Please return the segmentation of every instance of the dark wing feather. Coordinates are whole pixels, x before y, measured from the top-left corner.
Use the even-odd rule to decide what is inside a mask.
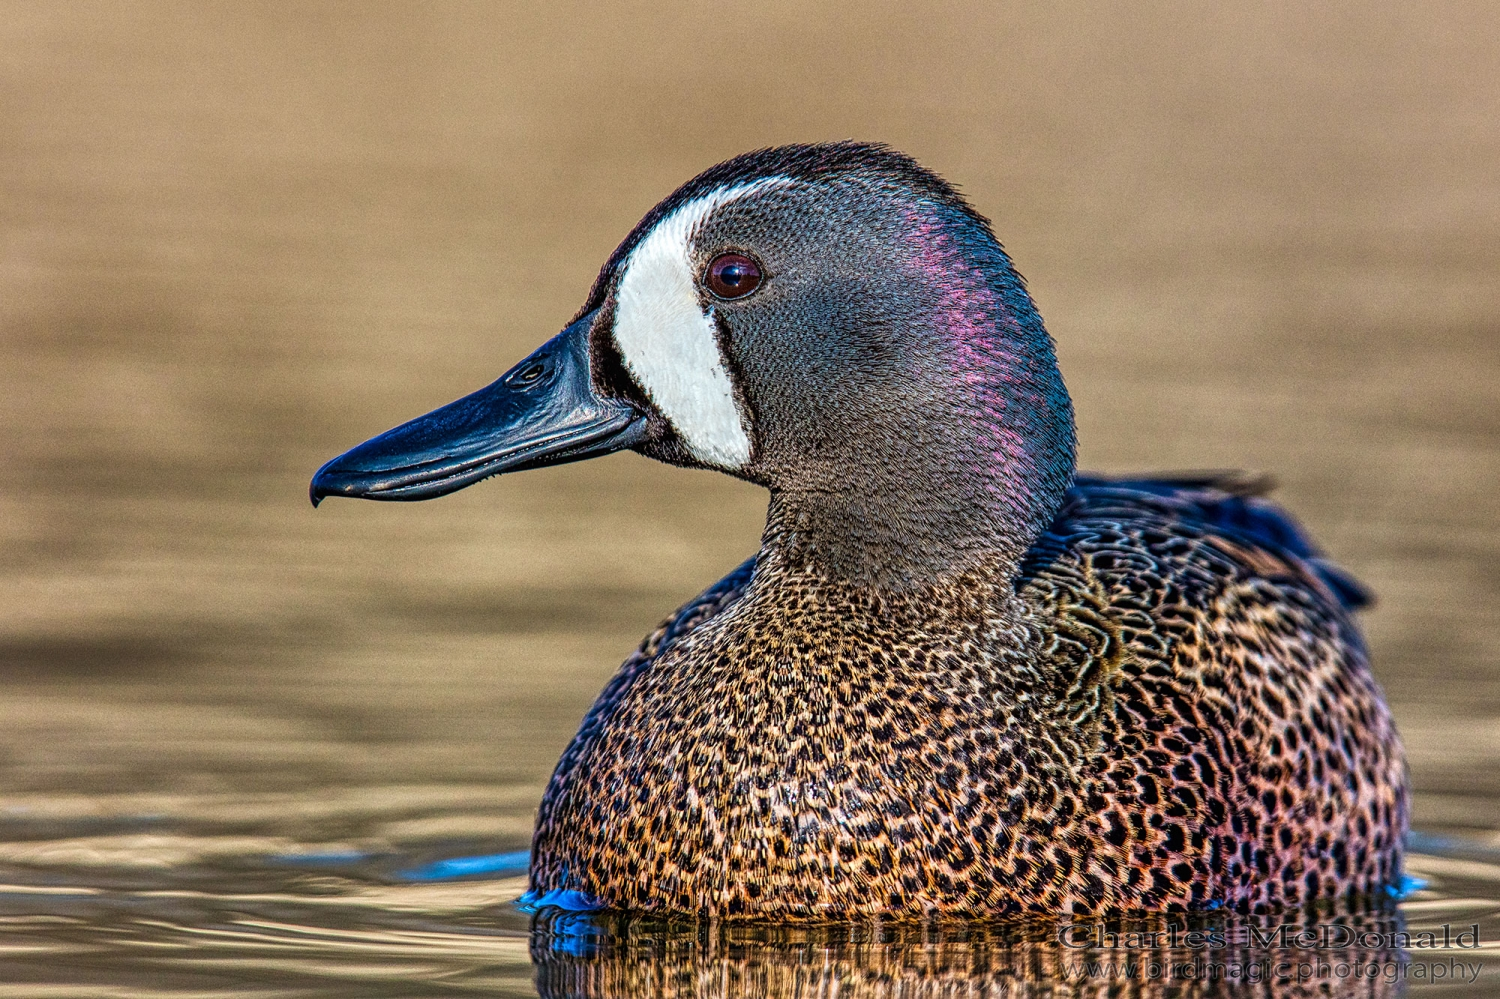
[[[1221,536],[1240,545],[1261,549],[1288,562],[1305,564],[1348,611],[1369,606],[1374,601],[1371,592],[1352,575],[1329,560],[1287,510],[1264,497],[1275,485],[1269,477],[1231,471],[1210,471],[1111,477],[1092,474],[1079,475],[1056,521],[1068,520],[1084,505],[1094,512],[1101,506],[1137,506]],[[1049,532],[1033,547],[1021,569],[1023,583],[1058,556],[1066,546],[1064,539]]]

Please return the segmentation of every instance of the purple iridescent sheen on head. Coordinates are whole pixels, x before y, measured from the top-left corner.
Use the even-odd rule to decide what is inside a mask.
[[[985,225],[977,224],[970,213],[956,212],[946,206],[924,204],[910,214],[910,244],[927,285],[936,292],[933,327],[947,342],[948,377],[963,401],[955,410],[954,434],[969,437],[954,444],[974,461],[973,473],[1016,522],[1040,531],[1049,523],[1073,477],[1076,448],[1071,402],[1057,365],[1053,342],[1010,259]]]

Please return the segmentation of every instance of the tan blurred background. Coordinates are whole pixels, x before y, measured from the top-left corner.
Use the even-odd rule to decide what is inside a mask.
[[[0,17],[0,792],[48,815],[223,814],[228,802],[272,794],[261,829],[317,837],[483,835],[523,847],[536,794],[579,717],[619,660],[660,615],[754,551],[764,504],[759,491],[719,476],[666,469],[633,455],[504,478],[430,504],[306,503],[306,480],[321,462],[366,437],[488,382],[569,318],[610,250],[652,204],[701,168],[746,149],[779,142],[854,137],[888,140],[960,184],[1015,255],[1056,338],[1079,415],[1084,467],[1111,471],[1236,466],[1275,473],[1284,500],[1382,599],[1366,619],[1378,669],[1411,744],[1423,826],[1500,831],[1500,4],[1471,0],[1415,4],[371,3],[3,3]]]

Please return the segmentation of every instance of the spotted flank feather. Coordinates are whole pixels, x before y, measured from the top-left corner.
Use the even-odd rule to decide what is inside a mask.
[[[1264,499],[1194,482],[1115,481],[1082,477],[1015,582],[982,576],[899,600],[852,593],[775,556],[744,565],[664,623],[625,665],[597,703],[556,771],[543,803],[534,849],[533,884],[568,884],[626,908],[797,919],[876,913],[1233,909],[1262,911],[1328,897],[1373,892],[1398,880],[1407,803],[1403,758],[1343,598],[1288,515]]]

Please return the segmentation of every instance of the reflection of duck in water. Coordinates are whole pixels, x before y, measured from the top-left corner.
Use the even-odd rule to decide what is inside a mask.
[[[724,924],[653,925],[602,915],[548,911],[535,918],[529,946],[539,992],[544,997],[697,996],[738,997],[824,996],[922,999],[963,996],[1045,997],[1275,997],[1279,999],[1379,999],[1404,994],[1407,980],[1426,981],[1434,965],[1449,973],[1455,953],[1399,949],[1406,930],[1394,907],[1364,911],[1306,913],[1306,921],[1215,913],[1077,922],[1045,917],[1003,917],[980,923],[948,922],[779,926]],[[1465,951],[1455,978],[1479,975],[1479,964]]]
[[[611,680],[559,764],[540,808],[529,896],[540,904],[786,918],[1037,910],[1264,908],[1386,887],[1398,879],[1408,802],[1401,749],[1350,612],[1364,601],[1358,585],[1321,559],[1286,514],[1232,480],[1116,481],[1074,476],[1074,422],[1049,335],[988,224],[937,176],[884,147],[848,143],[753,152],[705,172],[654,209],[610,258],[578,318],[492,386],[357,447],[317,472],[312,494],[423,500],[493,475],[628,448],[676,464],[718,469],[766,486],[772,494],[761,552],[666,621]]]

